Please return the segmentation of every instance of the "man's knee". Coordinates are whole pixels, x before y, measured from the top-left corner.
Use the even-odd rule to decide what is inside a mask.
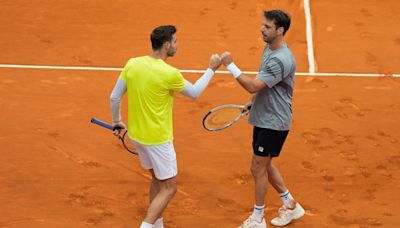
[[[171,198],[176,194],[177,190],[177,186],[176,184],[172,184],[168,186],[167,191],[170,198],[171,196]]]
[[[274,166],[272,162],[271,162],[269,166],[267,168],[267,172],[269,173],[273,172],[275,167]]]
[[[255,177],[265,176],[267,174],[269,167],[270,169],[271,162],[269,157],[253,157],[251,168],[251,172],[254,178]]]
[[[260,163],[256,162],[253,162],[251,168],[251,172],[253,176],[254,177],[256,178],[260,176],[261,175],[266,175],[264,174],[265,170],[265,166],[264,168]]]
[[[173,198],[177,191],[177,184],[175,180],[168,180],[160,184],[161,190],[165,192],[169,198]]]
[[[252,172],[253,177],[256,177],[258,173],[258,167],[253,163],[255,162],[253,162],[250,168],[251,174]]]

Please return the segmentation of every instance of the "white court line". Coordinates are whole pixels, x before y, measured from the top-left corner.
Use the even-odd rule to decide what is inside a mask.
[[[11,68],[30,69],[45,69],[64,70],[82,70],[105,71],[122,71],[122,68],[102,67],[92,67],[72,66],[60,66],[32,65],[25,65],[7,64],[0,64],[0,68]]]
[[[304,0],[304,7],[306,23],[306,33],[307,45],[308,55],[309,69],[309,73],[315,73],[315,69],[313,41],[312,33],[311,14],[310,9],[309,0]]]
[[[72,70],[95,71],[122,71],[123,68],[107,67],[94,67],[72,66],[55,66],[27,65],[5,64],[0,64],[0,68],[6,68],[29,69],[35,69],[58,70]],[[300,72],[296,72],[296,75],[301,76],[337,76],[360,77],[381,77],[385,76],[392,77],[400,77],[400,74],[381,74],[359,73],[314,73]],[[205,70],[179,70],[183,73],[196,73],[201,74],[205,72]],[[243,71],[245,74],[254,75],[258,74],[258,71]],[[230,71],[218,71],[215,73],[222,74],[230,74]]]

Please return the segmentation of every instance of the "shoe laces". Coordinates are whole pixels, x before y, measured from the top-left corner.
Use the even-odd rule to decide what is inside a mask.
[[[280,218],[284,220],[286,220],[289,215],[289,210],[291,210],[285,207],[287,206],[283,205],[278,211],[279,215]]]

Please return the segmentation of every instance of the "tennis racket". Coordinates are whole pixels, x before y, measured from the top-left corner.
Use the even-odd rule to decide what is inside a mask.
[[[129,152],[136,155],[139,153],[135,152],[135,148],[131,140],[127,136],[127,131],[128,133],[127,129],[122,135],[118,135],[118,137],[122,143],[125,149]],[[111,125],[107,123],[102,121],[95,118],[91,118],[91,123],[93,123],[105,128],[109,129],[109,130],[113,131],[115,130]]]
[[[217,131],[222,130],[227,128],[236,122],[240,119],[245,115],[249,113],[249,110],[245,111],[244,108],[245,106],[240,105],[228,104],[229,105],[224,105],[214,108],[207,113],[203,119],[203,126],[206,130],[213,131]]]

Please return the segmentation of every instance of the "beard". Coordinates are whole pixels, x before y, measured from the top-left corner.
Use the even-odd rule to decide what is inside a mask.
[[[273,43],[274,41],[277,37],[276,35],[274,36],[268,36],[268,37],[264,35],[263,34],[263,38],[264,42],[265,42],[269,44]]]
[[[170,48],[169,50],[168,48],[167,55],[169,57],[171,57],[175,55],[176,51],[176,49]]]

